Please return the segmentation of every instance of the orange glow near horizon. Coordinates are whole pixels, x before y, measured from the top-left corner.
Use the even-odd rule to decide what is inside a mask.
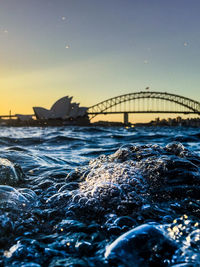
[[[102,99],[103,95],[99,98],[100,92],[98,95],[94,90],[88,95],[87,90],[82,84],[81,89],[77,90],[77,81],[73,83],[69,78],[68,84],[71,90],[65,89],[66,79],[64,69],[59,69],[55,71],[57,72],[56,83],[53,74],[55,70],[46,70],[42,72],[37,72],[14,75],[8,75],[3,78],[0,78],[1,88],[0,111],[0,115],[9,115],[10,111],[12,115],[17,114],[34,114],[32,107],[35,106],[40,106],[49,109],[56,100],[66,95],[73,96],[73,101],[79,102],[81,106],[91,106],[105,99]],[[159,117],[160,119],[175,118],[180,115],[174,114],[129,114],[129,122],[134,123],[145,122],[149,122]],[[91,122],[102,121],[112,121],[123,122],[123,114],[117,114],[113,115],[99,115],[92,119]],[[182,118],[195,117],[194,115],[181,115]],[[115,96],[111,91],[109,97]],[[120,92],[121,95],[124,92]]]
[[[156,119],[156,118],[160,118],[160,120],[165,119],[172,118],[176,118],[180,116],[181,118],[185,119],[190,118],[194,118],[198,117],[197,115],[193,115],[175,114],[129,114],[129,122],[134,124],[135,123],[146,123]],[[91,122],[104,121],[123,122],[123,114],[109,115],[99,115],[92,119]]]

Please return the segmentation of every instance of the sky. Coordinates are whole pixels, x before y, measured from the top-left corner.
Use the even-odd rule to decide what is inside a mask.
[[[200,6],[200,0],[49,0],[0,0],[0,115],[11,113],[33,114],[32,106],[39,106],[48,108],[59,98],[65,96],[73,96],[73,100],[84,106],[91,106],[99,102],[118,95],[145,90],[147,86],[153,91],[174,93],[200,101],[200,18],[199,14]],[[140,115],[137,120],[146,120],[145,115]]]

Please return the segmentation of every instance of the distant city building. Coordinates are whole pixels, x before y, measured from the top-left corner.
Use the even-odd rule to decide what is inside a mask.
[[[79,104],[77,103],[71,103],[72,99],[72,97],[71,97],[66,96],[56,101],[52,106],[50,110],[46,109],[42,107],[33,107],[34,112],[37,119],[42,120],[57,119],[61,119],[65,120],[70,119],[76,119],[82,117],[87,116],[87,109],[89,108],[83,107],[79,107]]]
[[[160,126],[183,126],[200,127],[200,118],[188,118],[184,119],[179,116],[180,117],[172,118],[165,119],[159,120],[161,119],[157,118],[149,123],[147,123],[147,125]]]
[[[25,121],[23,122],[33,120],[32,115],[26,115],[20,114],[16,114],[17,119],[21,121]]]

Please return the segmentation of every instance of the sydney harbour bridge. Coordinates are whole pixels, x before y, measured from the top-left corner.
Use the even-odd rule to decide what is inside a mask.
[[[88,113],[91,119],[100,114],[124,114],[124,124],[128,124],[128,115],[131,113],[150,113],[154,114],[158,113],[181,114],[195,114],[200,115],[200,102],[178,95],[165,92],[142,91],[140,92],[131,93],[118,96],[108,99],[90,107],[89,106]]]

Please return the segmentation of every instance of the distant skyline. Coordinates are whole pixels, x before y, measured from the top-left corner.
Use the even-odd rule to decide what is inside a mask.
[[[143,90],[147,87],[154,91],[163,91],[177,94],[200,101],[200,92],[199,88],[200,80],[199,72],[200,68],[200,18],[199,14],[200,6],[199,0],[90,0],[0,0],[0,115],[8,114],[11,109],[12,114],[19,113],[31,114],[33,106],[42,106],[48,108],[58,99],[63,96],[73,96],[75,102],[80,102],[82,106],[90,106],[111,97],[119,95]],[[149,115],[140,116],[135,120],[149,120]],[[108,120],[107,116],[97,118]]]

